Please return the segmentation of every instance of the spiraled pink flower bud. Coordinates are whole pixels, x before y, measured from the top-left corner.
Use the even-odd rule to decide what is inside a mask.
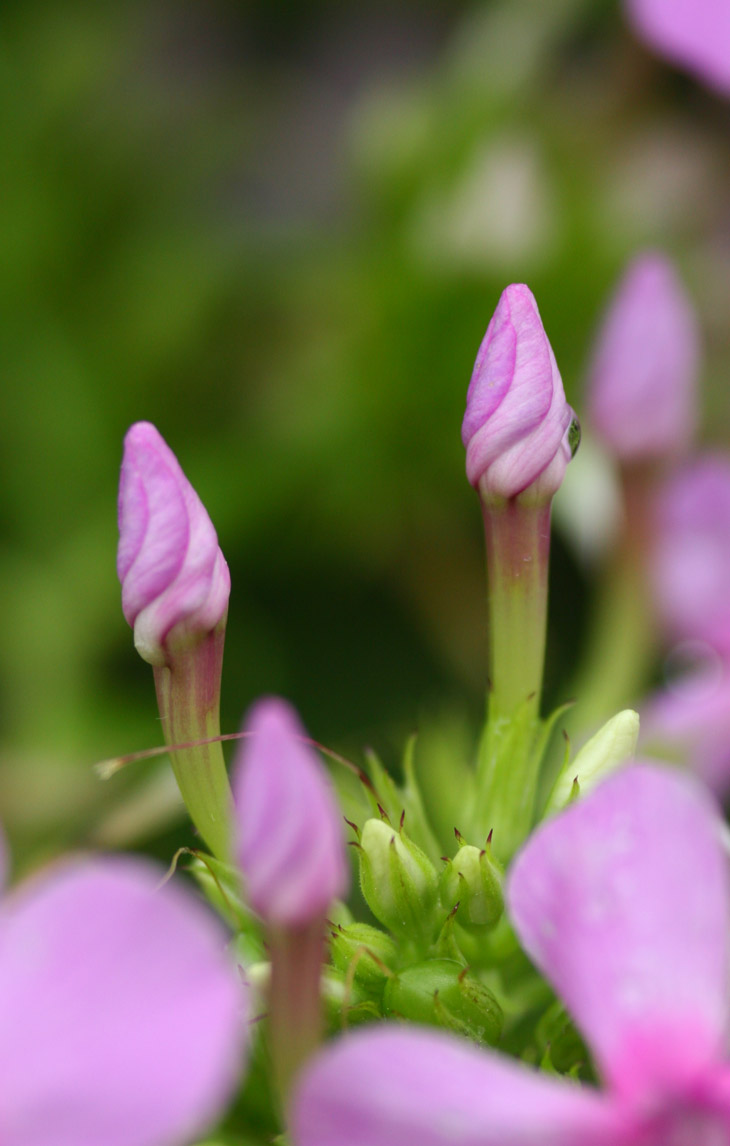
[[[725,0],[627,0],[627,10],[639,33],[651,46],[671,60],[695,73],[708,84],[730,95],[730,8]]]
[[[565,471],[577,443],[578,424],[565,398],[561,378],[533,296],[527,285],[513,284],[504,290],[478,352],[468,392],[461,437],[467,451],[466,466],[468,480],[486,501],[510,499],[519,495],[533,503],[547,503],[562,483]]]
[[[658,610],[671,634],[674,638],[704,641],[712,648],[726,654],[730,652],[730,462],[725,456],[709,454],[689,463],[664,483],[657,499],[652,574]]]
[[[658,459],[672,456],[689,446],[696,423],[695,391],[699,360],[699,334],[694,309],[670,261],[661,254],[649,252],[637,257],[630,265],[616,291],[600,331],[589,376],[586,413],[594,429],[611,451],[624,461]]]
[[[246,722],[247,737],[243,742],[234,776],[234,795],[236,807],[237,858],[245,880],[248,900],[255,911],[271,926],[298,927],[325,915],[333,899],[344,895],[350,879],[341,827],[342,817],[324,767],[306,741],[306,735],[293,709],[281,699],[269,698],[255,704]]]
[[[218,544],[216,533],[203,505],[184,474],[176,458],[154,426],[146,421],[134,424],[126,434],[119,490],[119,539],[117,567],[122,587],[122,604],[125,617],[134,630],[135,647],[143,658],[155,666],[165,665],[170,648],[184,647],[189,641],[212,631],[226,617],[230,586],[229,570]]]

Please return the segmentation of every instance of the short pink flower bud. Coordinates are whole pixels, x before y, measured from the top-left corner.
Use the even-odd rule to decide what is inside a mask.
[[[694,309],[671,263],[661,254],[648,252],[636,258],[628,268],[610,304],[599,334],[588,381],[587,415],[594,430],[613,453],[623,461],[659,459],[673,456],[688,448],[696,423],[696,384],[699,360],[699,334]]]
[[[230,588],[230,575],[212,524],[203,505],[184,474],[176,458],[154,426],[146,421],[134,424],[126,434],[119,490],[119,539],[117,567],[122,587],[122,604],[125,617],[134,630],[135,647],[143,658],[155,666],[165,665],[170,648],[184,647],[187,643],[212,631],[226,617]]]
[[[234,776],[235,815],[237,838],[236,855],[244,878],[248,902],[267,924],[280,927],[299,927],[325,916],[333,900],[345,894],[350,880],[341,825],[342,817],[325,768],[306,740],[306,735],[293,709],[281,699],[267,698],[255,704],[246,722],[247,738],[243,741]]]
[[[627,0],[627,9],[638,31],[654,49],[697,75],[708,84],[730,95],[730,54],[727,47],[730,42],[730,8],[725,0]]]
[[[478,353],[468,392],[461,437],[467,451],[466,466],[468,480],[486,501],[508,499],[521,495],[532,503],[547,503],[561,485],[567,465],[577,445],[579,427],[566,400],[560,375],[533,296],[527,285],[513,284],[503,292]]]

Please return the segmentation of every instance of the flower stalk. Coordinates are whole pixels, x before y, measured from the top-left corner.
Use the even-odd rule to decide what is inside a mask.
[[[302,1067],[317,1049],[322,1039],[324,1014],[321,990],[325,940],[325,917],[321,916],[299,927],[270,927],[266,933],[271,965],[271,981],[268,1003],[268,1035],[273,1068],[282,1107],[286,1108],[293,1084]]]
[[[153,668],[158,706],[167,745],[183,745],[190,741],[211,740],[191,748],[177,747],[170,751],[170,760],[180,791],[196,828],[215,856],[226,862],[230,859],[230,842],[232,815],[232,798],[220,741],[214,740],[220,733],[220,688],[226,618],[191,651],[171,658],[168,664]]]

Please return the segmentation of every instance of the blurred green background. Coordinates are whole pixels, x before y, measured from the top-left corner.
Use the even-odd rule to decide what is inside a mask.
[[[414,727],[430,730],[431,744],[467,754],[483,709],[486,660],[481,526],[477,498],[464,479],[459,427],[474,356],[500,292],[509,281],[526,281],[535,293],[572,402],[580,413],[582,376],[601,307],[629,256],[651,244],[674,256],[700,312],[707,348],[703,375],[706,440],[724,441],[730,420],[726,375],[730,362],[730,107],[638,43],[614,0],[501,0],[386,3],[158,0],[5,1],[0,18],[0,111],[3,175],[0,202],[2,392],[0,549],[0,815],[20,853],[36,857],[75,842],[138,843],[174,819],[165,766],[136,765],[105,785],[91,771],[94,760],[161,742],[150,669],[138,659],[121,613],[115,569],[117,480],[123,434],[135,419],[152,419],[177,454],[218,529],[233,578],[222,705],[223,731],[234,731],[254,696],[275,690],[294,700],[313,736],[352,755],[371,744],[391,763]],[[591,570],[556,533],[547,701],[561,701],[581,647],[580,625],[591,600]]]

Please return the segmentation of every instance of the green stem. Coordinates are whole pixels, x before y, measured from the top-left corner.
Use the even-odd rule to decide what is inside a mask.
[[[158,702],[166,743],[170,746],[220,735],[219,700],[226,618],[193,649],[171,655],[169,665],[153,668]],[[171,764],[181,792],[194,824],[213,853],[224,862],[229,862],[230,827],[232,814],[232,799],[220,741],[189,748],[180,748],[170,752]]]
[[[526,702],[530,714],[538,717],[545,648],[550,530],[550,505],[538,507],[522,506],[515,498],[497,506],[483,506],[487,559],[489,628],[490,711],[496,718],[509,717]]]
[[[285,1109],[296,1076],[303,1065],[318,1047],[322,1037],[323,1017],[321,995],[321,979],[324,950],[325,919],[318,918],[306,925],[296,928],[271,928],[267,936],[272,970],[268,1012],[268,1026],[272,1059],[282,1104]]]

